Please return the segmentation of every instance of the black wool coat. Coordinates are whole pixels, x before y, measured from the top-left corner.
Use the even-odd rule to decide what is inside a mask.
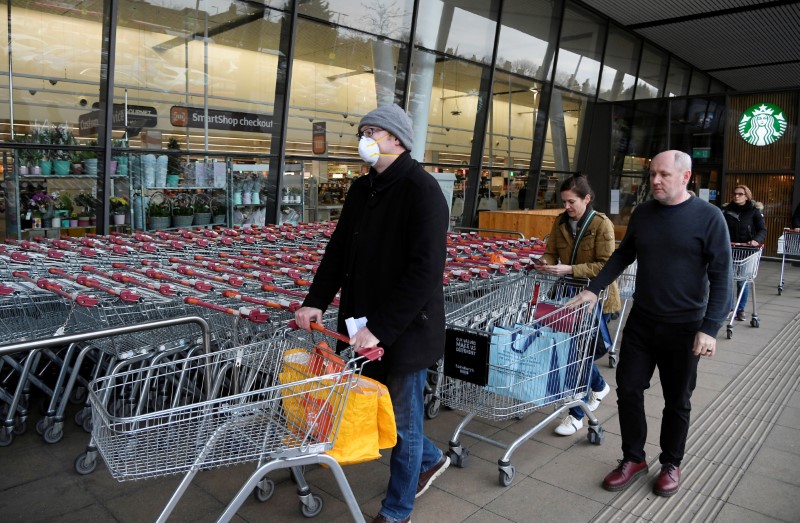
[[[368,174],[355,180],[348,192],[340,217],[303,305],[325,310],[341,287],[338,323],[340,332],[346,333],[345,318],[367,317],[367,328],[379,339],[386,352],[381,364],[368,364],[364,372],[379,379],[387,372],[411,372],[430,367],[443,355],[445,332],[444,305],[442,282],[446,253],[446,236],[449,220],[447,204],[437,181],[418,164],[408,153],[404,151],[382,174],[372,169]]]

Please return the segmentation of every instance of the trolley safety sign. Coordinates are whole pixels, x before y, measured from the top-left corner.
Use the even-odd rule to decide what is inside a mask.
[[[486,386],[488,382],[489,360],[489,334],[482,332],[471,332],[447,327],[446,333],[444,367],[444,374],[449,377],[472,383],[481,386]]]

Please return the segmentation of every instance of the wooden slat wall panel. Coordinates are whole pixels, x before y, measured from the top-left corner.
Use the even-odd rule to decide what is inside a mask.
[[[764,204],[764,216],[768,234],[765,242],[764,255],[769,256],[777,256],[777,245],[778,237],[782,234],[783,228],[790,226],[792,209],[791,205],[794,180],[793,175],[774,175],[751,173],[753,174],[734,174],[726,176],[726,194],[723,201],[728,202],[732,200],[733,189],[737,185],[745,185],[752,191],[753,199]]]
[[[797,92],[786,92],[784,93],[767,93],[731,97],[727,113],[727,171],[774,171],[785,170],[790,171],[794,170],[798,118],[797,109],[798,103]],[[752,146],[740,137],[738,130],[738,124],[743,112],[748,108],[756,103],[772,103],[782,108],[788,124],[785,134],[774,143],[766,146]]]

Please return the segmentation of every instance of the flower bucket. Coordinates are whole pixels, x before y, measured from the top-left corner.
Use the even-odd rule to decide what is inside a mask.
[[[125,214],[116,214],[112,216],[114,226],[115,225],[124,225],[126,216]]]
[[[64,227],[70,227],[71,225],[71,220],[68,218],[62,218],[61,221],[61,226]]]
[[[186,216],[172,216],[172,227],[191,227],[193,223],[194,219],[194,215],[190,215]]]
[[[69,160],[54,160],[53,163],[53,168],[55,175],[62,176],[70,174],[71,165]]]
[[[194,225],[207,225],[211,223],[212,213],[195,213],[193,221]]]
[[[78,227],[79,225],[79,220],[77,219],[70,219],[69,222],[69,226],[72,227]]]
[[[149,219],[149,228],[153,230],[166,229],[170,227],[171,221],[170,217],[151,216]]]
[[[98,158],[91,158],[83,160],[85,174],[91,176],[96,176],[98,169]]]
[[[86,216],[82,216],[77,219],[77,221],[76,225],[84,227],[89,226],[90,222],[90,217]]]
[[[47,160],[47,161],[41,161],[39,165],[39,166],[41,170],[41,175],[44,176],[49,176],[52,174],[52,170],[53,166],[52,161]]]

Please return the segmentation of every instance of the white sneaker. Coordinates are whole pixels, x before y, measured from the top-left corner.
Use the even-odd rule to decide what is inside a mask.
[[[601,400],[609,394],[610,390],[610,386],[606,383],[603,389],[600,392],[590,391],[589,398],[587,405],[590,411],[595,411],[599,407]]]
[[[563,419],[563,420],[555,429],[555,434],[563,436],[567,436],[575,434],[579,430],[583,428],[583,421],[575,418],[571,415],[569,415]]]

